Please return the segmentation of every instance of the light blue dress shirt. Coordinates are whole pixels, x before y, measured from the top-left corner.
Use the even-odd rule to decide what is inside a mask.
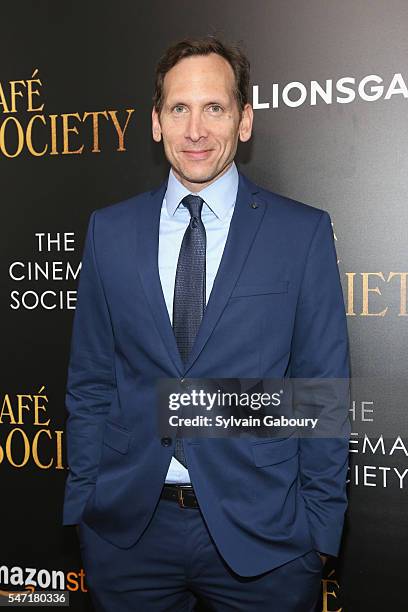
[[[201,217],[206,231],[207,246],[206,251],[206,301],[207,303],[221,259],[228,233],[237,195],[239,178],[237,168],[234,161],[230,168],[218,179],[194,195],[199,195],[204,201]],[[184,205],[179,205],[182,199],[191,192],[183,186],[170,168],[167,189],[163,199],[161,211],[159,231],[158,265],[161,284],[170,320],[172,323],[173,300],[176,270],[181,245],[184,234],[190,220],[190,213]],[[187,470],[173,455],[166,478],[166,483],[187,483],[191,481]]]

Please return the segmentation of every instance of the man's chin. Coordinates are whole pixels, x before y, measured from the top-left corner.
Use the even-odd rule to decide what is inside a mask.
[[[190,176],[183,176],[184,180],[189,182],[190,183],[199,185],[204,184],[213,180],[217,177],[214,175],[206,176],[208,175],[200,177]]]
[[[176,170],[176,176],[180,176],[183,180],[188,182],[192,184],[196,184],[199,185],[210,182],[216,179],[220,172],[215,170],[213,171],[196,171],[196,172],[189,170],[179,171],[181,170]]]

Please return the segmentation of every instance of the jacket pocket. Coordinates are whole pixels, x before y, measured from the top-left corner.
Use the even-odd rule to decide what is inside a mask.
[[[288,281],[274,281],[276,282],[265,284],[243,285],[236,286],[231,294],[231,298],[237,297],[241,297],[255,295],[260,295],[278,293],[287,293],[288,289]]]
[[[283,440],[281,441],[271,440],[259,442],[255,442],[251,444],[254,462],[257,467],[260,467],[277,464],[288,460],[294,457],[298,454],[298,439]]]
[[[113,423],[106,421],[105,426],[103,437],[103,443],[113,449],[125,455],[128,451],[130,443],[130,432]]]

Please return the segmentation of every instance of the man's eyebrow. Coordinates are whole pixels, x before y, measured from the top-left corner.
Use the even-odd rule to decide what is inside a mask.
[[[209,105],[216,104],[222,106],[227,106],[228,103],[224,100],[216,99],[209,100],[202,103],[204,106]],[[189,106],[189,102],[178,100],[180,101],[173,101],[175,102],[170,101],[165,104],[169,107],[180,105],[182,105]]]
[[[180,101],[175,101],[173,102],[171,101],[167,103],[168,106],[183,105],[189,105],[187,104],[189,103],[178,100]]]

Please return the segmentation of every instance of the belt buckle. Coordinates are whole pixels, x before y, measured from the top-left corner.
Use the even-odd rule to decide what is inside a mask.
[[[184,500],[182,487],[178,487],[177,491],[178,493],[178,503],[180,507],[184,508],[188,507],[184,504]]]

